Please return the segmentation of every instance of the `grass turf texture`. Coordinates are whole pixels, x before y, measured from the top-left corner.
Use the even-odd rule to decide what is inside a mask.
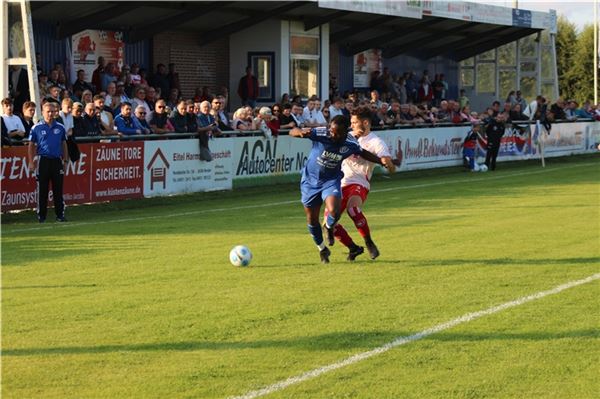
[[[318,253],[307,232],[296,184],[68,208],[69,224],[36,225],[32,212],[4,215],[2,230],[2,398],[221,398],[240,394],[334,362],[473,311],[481,310],[600,272],[600,160],[595,156],[549,160],[546,170],[531,162],[500,164],[498,172],[477,175],[450,169],[401,174],[375,182],[365,210],[382,256],[373,262],[364,255],[349,265],[338,242],[332,249],[331,265],[320,265]],[[367,360],[272,394],[272,398],[524,398],[595,398],[600,390],[600,283],[596,281],[449,329]],[[228,252],[236,244],[247,244],[255,255],[251,268],[236,268],[228,264]],[[346,215],[342,221],[355,238],[359,238]]]

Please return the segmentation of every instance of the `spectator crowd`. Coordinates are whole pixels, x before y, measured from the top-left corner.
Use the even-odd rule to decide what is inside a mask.
[[[175,64],[158,64],[152,75],[135,63],[117,69],[116,65],[99,57],[97,67],[88,81],[83,70],[78,71],[72,83],[68,82],[62,65],[57,62],[47,75],[38,67],[41,103],[54,102],[60,110],[56,115],[64,125],[70,137],[119,136],[123,137],[148,134],[191,133],[199,135],[201,149],[208,149],[208,140],[225,132],[262,131],[265,137],[277,136],[282,128],[326,126],[331,119],[338,115],[349,116],[353,109],[360,106],[371,107],[373,127],[383,127],[473,123],[488,123],[493,118],[504,122],[538,120],[549,129],[554,120],[600,119],[600,109],[588,102],[580,106],[576,101],[559,99],[550,104],[542,95],[530,102],[523,98],[520,91],[511,91],[504,102],[496,101],[483,112],[473,111],[463,89],[455,99],[448,98],[449,89],[444,74],[437,74],[431,79],[426,69],[419,78],[413,71],[394,77],[387,68],[372,73],[369,91],[349,91],[342,94],[338,92],[335,77],[330,77],[329,99],[323,101],[315,95],[304,101],[302,96],[284,94],[279,102],[269,106],[255,107],[258,86],[249,66],[240,81],[237,92],[244,105],[236,110],[229,110],[229,89],[222,87],[212,94],[207,87],[197,88],[192,98],[182,98],[180,79]],[[26,140],[32,127],[36,106],[30,99],[25,70],[18,66],[12,66],[10,78],[10,97],[2,100],[2,145],[14,145]],[[210,158],[210,152],[205,151],[205,159]]]

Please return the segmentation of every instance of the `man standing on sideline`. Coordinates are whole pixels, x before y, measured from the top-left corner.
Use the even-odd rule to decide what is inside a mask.
[[[256,100],[258,96],[258,90],[259,90],[257,78],[252,74],[252,69],[249,65],[246,68],[246,75],[241,78],[239,82],[238,89],[238,94],[242,101],[243,106],[250,105],[253,109],[256,105]]]
[[[53,198],[56,217],[57,222],[66,222],[64,211],[65,207],[63,199],[63,182],[65,166],[68,162],[67,135],[63,125],[55,121],[55,115],[58,115],[58,105],[51,103],[44,103],[42,111],[43,120],[32,128],[29,136],[28,159],[28,167],[31,172],[35,171],[34,162],[34,155],[38,154],[38,162],[36,174],[38,198],[37,213],[39,223],[44,223],[46,219],[49,185],[52,181]]]

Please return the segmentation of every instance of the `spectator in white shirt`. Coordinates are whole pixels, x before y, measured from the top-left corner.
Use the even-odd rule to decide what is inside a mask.
[[[330,117],[331,119],[339,115],[343,115],[343,111],[342,110],[344,106],[342,99],[338,97],[334,98],[332,103],[329,108],[330,113]]]
[[[1,101],[3,110],[2,118],[6,127],[8,135],[11,139],[18,140],[22,140],[25,135],[25,128],[20,118],[13,113],[13,107],[14,107],[12,99],[8,98],[5,98]]]
[[[62,99],[61,106],[61,110],[58,112],[62,120],[62,123],[68,136],[71,136],[73,132],[74,122],[72,112],[73,102],[70,98]]]

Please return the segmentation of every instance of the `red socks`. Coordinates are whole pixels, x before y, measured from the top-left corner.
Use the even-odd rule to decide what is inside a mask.
[[[348,209],[348,213],[355,225],[360,235],[364,238],[370,236],[370,230],[366,218],[359,207],[353,207]]]

